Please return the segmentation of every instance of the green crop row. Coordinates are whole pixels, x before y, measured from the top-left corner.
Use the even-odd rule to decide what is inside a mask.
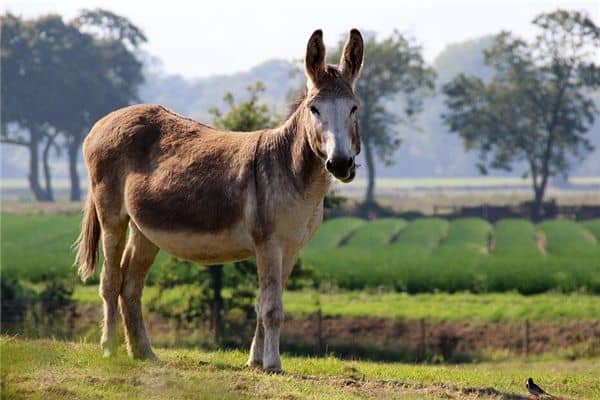
[[[600,220],[579,223],[559,220],[543,222],[537,226],[526,220],[510,219],[500,221],[493,225],[483,220],[475,218],[458,219],[450,222],[435,218],[423,218],[411,222],[389,219],[365,222],[356,230],[343,228],[336,219],[324,223],[322,232],[334,232],[347,238],[344,243],[332,246],[315,243],[323,237],[318,235],[302,254],[304,263],[315,271],[319,283],[327,282],[348,289],[362,289],[368,287],[386,287],[413,293],[439,290],[450,292],[460,291],[485,292],[516,290],[522,293],[538,293],[550,290],[571,291],[582,289],[600,294],[600,249],[596,235],[600,233]],[[386,229],[377,230],[372,228],[381,225]]]
[[[600,219],[580,223],[558,220],[545,222],[535,225],[526,220],[510,219],[500,221],[493,225],[481,219],[468,218],[451,221],[435,218],[423,218],[412,221],[390,218],[369,221],[347,217],[325,221],[301,256],[305,267],[312,269],[317,284],[329,283],[344,288],[386,287],[409,292],[453,291],[492,292],[515,290],[524,293],[537,293],[549,290],[573,291],[582,289],[600,294]],[[80,216],[3,214],[1,224],[1,267],[3,275],[34,281],[40,281],[52,276],[74,276],[72,244],[79,233]],[[160,264],[165,256],[162,252],[155,264]]]

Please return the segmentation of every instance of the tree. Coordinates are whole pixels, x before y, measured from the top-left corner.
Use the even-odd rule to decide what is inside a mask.
[[[368,174],[368,184],[365,199],[365,205],[371,207],[375,205],[374,193],[376,172],[375,155],[385,163],[391,164],[393,155],[400,145],[397,128],[404,123],[409,122],[412,117],[421,110],[423,97],[429,90],[433,89],[435,76],[434,70],[426,65],[421,52],[421,47],[395,30],[387,39],[377,41],[375,35],[368,35],[365,44],[365,61],[359,78],[356,83],[356,93],[361,103],[359,126]],[[403,95],[404,110],[389,110],[387,103],[399,94]],[[338,62],[345,42],[341,41],[336,49],[328,55],[331,62]]]
[[[1,61],[2,65],[1,84],[1,95],[2,101],[1,114],[2,124],[0,132],[0,141],[5,144],[24,146],[29,150],[29,170],[28,181],[35,198],[40,201],[52,201],[53,197],[48,159],[50,148],[54,146],[57,133],[48,122],[61,106],[61,102],[56,100],[58,78],[60,74],[59,61],[54,55],[57,47],[56,39],[68,29],[59,17],[49,16],[33,21],[24,21],[10,14],[1,16]],[[41,185],[39,176],[40,148],[43,144],[43,161],[45,184]]]
[[[530,176],[534,194],[531,215],[534,220],[541,219],[543,201],[549,178],[559,175],[566,177],[572,160],[580,159],[593,148],[586,134],[593,122],[598,111],[589,93],[600,86],[600,67],[594,62],[600,43],[600,30],[587,15],[574,11],[560,10],[535,17],[533,23],[540,32],[530,44],[505,31],[498,34],[491,49],[485,52],[485,63],[494,69],[494,75],[488,83],[478,78],[460,75],[444,87],[448,112],[442,117],[452,132],[457,132],[462,138],[467,149],[479,150],[479,168],[484,175],[488,169],[512,170],[514,164],[525,162],[528,168],[523,177]]]
[[[78,60],[70,65],[77,71],[70,71],[71,80],[69,82],[74,89],[71,99],[74,113],[64,126],[65,139],[71,188],[70,199],[75,202],[81,199],[81,192],[77,164],[81,145],[85,136],[94,122],[109,112],[138,100],[137,89],[143,81],[142,63],[137,56],[138,47],[147,40],[142,31],[128,20],[109,11],[98,9],[94,10],[85,10],[70,23],[87,38],[77,46],[71,46],[72,60]]]
[[[224,97],[225,103],[230,107],[226,113],[222,113],[218,108],[214,107],[209,110],[209,113],[213,115],[215,127],[222,129],[246,132],[274,127],[279,120],[273,115],[265,104],[261,104],[259,100],[259,95],[265,91],[265,87],[259,80],[253,85],[248,86],[249,99],[236,104],[233,94],[229,91]],[[223,285],[223,265],[208,266],[211,279],[211,285],[213,294],[211,318],[211,325],[215,333],[215,342],[220,343],[222,336],[223,324],[222,320],[223,298],[221,293]],[[247,271],[246,264],[242,262],[235,266]]]
[[[80,199],[79,178],[77,172],[77,160],[82,140],[93,122],[113,109],[126,105],[137,98],[136,93],[137,87],[142,81],[142,66],[135,56],[134,51],[145,39],[139,29],[123,18],[104,10],[82,11],[79,17],[66,24],[59,15],[51,15],[25,21],[10,14],[2,15],[2,122],[1,139],[3,143],[26,146],[30,154],[29,182],[36,199],[43,201],[53,201],[50,166],[48,159],[51,148],[57,148],[60,143],[66,145],[71,181],[71,200]],[[45,187],[39,183],[39,150],[42,145],[42,165],[44,169]],[[60,135],[64,140],[59,143]]]
[[[224,114],[216,107],[211,108],[209,112],[213,117],[213,122],[216,128],[229,130],[246,132],[263,129],[271,128],[277,125],[279,118],[271,113],[267,105],[259,103],[259,95],[264,92],[266,88],[262,82],[258,81],[247,87],[250,99],[236,103],[233,95],[230,91],[224,96],[223,100],[229,107],[228,113]]]

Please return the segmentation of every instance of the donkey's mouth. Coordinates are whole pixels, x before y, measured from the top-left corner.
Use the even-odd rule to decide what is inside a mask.
[[[337,179],[344,183],[349,183],[354,180],[354,179],[356,175],[356,165],[354,164],[349,170],[348,174],[344,177],[342,177],[334,175]]]

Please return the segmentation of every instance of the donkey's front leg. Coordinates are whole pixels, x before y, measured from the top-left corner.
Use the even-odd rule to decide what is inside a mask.
[[[279,351],[279,346],[280,330],[284,316],[282,300],[282,252],[280,247],[269,241],[260,247],[257,252],[258,275],[259,279],[258,316],[260,322],[261,320],[264,333],[264,338],[262,360],[262,365],[264,370],[272,372],[281,372],[281,363]],[[255,354],[251,354],[250,364],[260,351],[260,345],[256,343],[252,346]],[[260,340],[260,328],[257,327],[257,331],[254,340]]]

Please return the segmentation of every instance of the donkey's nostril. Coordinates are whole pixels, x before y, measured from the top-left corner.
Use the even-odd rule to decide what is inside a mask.
[[[348,176],[354,168],[354,157],[338,156],[327,160],[325,164],[326,169],[335,176],[343,178]]]
[[[327,160],[326,163],[326,168],[328,171],[333,173],[334,168],[334,164],[333,164],[332,160]]]

